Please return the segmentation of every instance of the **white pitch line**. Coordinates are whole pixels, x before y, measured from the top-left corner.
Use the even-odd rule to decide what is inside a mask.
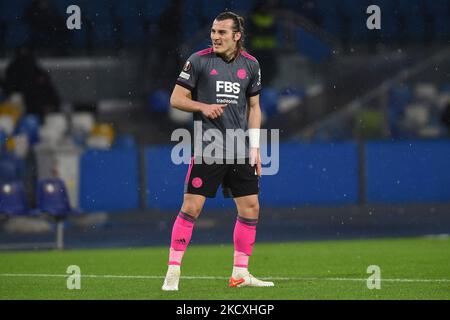
[[[266,280],[295,281],[364,281],[368,280],[365,278],[340,278],[336,277],[332,278],[306,277],[261,277],[261,279]],[[82,279],[83,278],[129,279],[164,279],[164,276],[140,275],[85,275],[81,274]],[[0,277],[67,277],[72,274],[29,274],[9,273],[4,274],[0,274]],[[450,282],[450,279],[381,279],[382,282]],[[228,280],[230,277],[210,276],[181,276],[182,279],[193,280]]]

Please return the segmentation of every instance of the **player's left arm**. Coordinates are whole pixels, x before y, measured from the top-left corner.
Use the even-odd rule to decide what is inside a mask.
[[[257,173],[260,177],[262,171],[260,153],[260,147],[259,143],[261,122],[261,111],[259,99],[259,94],[257,94],[248,98],[249,113],[248,118],[249,131],[250,149],[250,163],[253,167],[256,164]]]

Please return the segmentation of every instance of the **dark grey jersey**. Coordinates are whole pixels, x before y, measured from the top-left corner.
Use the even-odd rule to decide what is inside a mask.
[[[185,64],[177,80],[177,84],[191,90],[193,100],[209,104],[227,104],[222,115],[215,119],[206,118],[201,112],[194,113],[194,121],[201,121],[203,136],[212,141],[204,141],[202,145],[204,150],[209,144],[211,150],[211,142],[216,146],[223,147],[223,157],[219,154],[214,158],[240,158],[247,157],[248,145],[246,139],[239,138],[239,131],[246,132],[248,128],[248,113],[247,98],[260,94],[261,88],[261,73],[258,60],[246,52],[242,52],[230,62],[226,62],[219,56],[215,54],[211,47],[191,55]],[[245,153],[236,147],[239,143],[243,143],[245,147]],[[231,138],[235,140],[234,145],[228,144]],[[226,141],[218,138],[219,131]],[[233,132],[235,136],[230,136]],[[199,133],[195,132],[194,136]]]

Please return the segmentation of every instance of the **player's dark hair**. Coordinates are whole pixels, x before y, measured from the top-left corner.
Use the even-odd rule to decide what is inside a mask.
[[[226,11],[228,12],[223,12],[218,15],[215,19],[215,20],[220,21],[231,19],[233,22],[233,32],[241,32],[241,37],[239,41],[238,39],[237,46],[237,50],[240,51],[245,51],[244,44],[245,29],[244,22],[245,22],[243,17],[236,14],[230,11]]]

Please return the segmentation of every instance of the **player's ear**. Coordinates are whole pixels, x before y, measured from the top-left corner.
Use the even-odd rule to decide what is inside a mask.
[[[241,32],[235,32],[234,35],[234,39],[235,41],[239,41],[240,40],[242,36]]]

